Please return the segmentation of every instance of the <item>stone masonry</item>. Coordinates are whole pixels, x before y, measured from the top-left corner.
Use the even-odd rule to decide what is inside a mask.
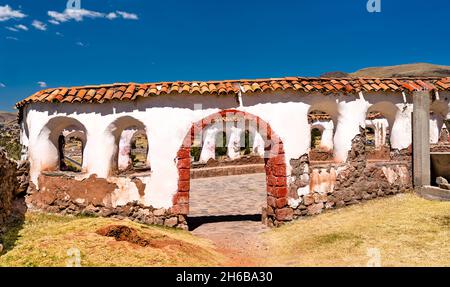
[[[304,155],[296,160],[291,160],[291,164],[293,168],[291,175],[292,181],[290,188],[290,206],[293,208],[294,218],[322,213],[326,209],[338,208],[354,204],[375,198],[394,194],[408,190],[412,187],[409,161],[402,161],[396,162],[392,161],[372,163],[368,162],[365,147],[365,138],[364,129],[361,129],[359,134],[352,141],[352,148],[346,163],[340,165],[310,166],[308,160],[308,155]]]
[[[22,162],[18,163],[11,159],[9,159],[6,153],[3,149],[0,149],[0,226],[6,224],[9,217],[12,211],[13,200],[18,196],[24,194],[28,187],[28,183],[29,179],[28,175],[29,173],[29,166],[28,162]]]

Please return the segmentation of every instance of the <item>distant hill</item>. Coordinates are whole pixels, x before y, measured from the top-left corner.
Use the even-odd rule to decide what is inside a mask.
[[[7,123],[13,121],[17,119],[17,113],[11,112],[4,112],[0,111],[0,123]]]
[[[320,77],[374,77],[378,78],[397,77],[450,77],[450,66],[437,65],[426,63],[416,63],[412,64],[408,64],[392,66],[374,67],[364,68],[355,72],[351,73],[339,72],[329,72],[325,73]]]
[[[336,72],[328,72],[321,75],[320,77],[325,78],[347,78],[351,77],[350,74],[344,72],[338,71],[334,71]]]

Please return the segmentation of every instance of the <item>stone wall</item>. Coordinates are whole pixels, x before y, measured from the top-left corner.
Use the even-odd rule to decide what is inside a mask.
[[[292,167],[289,204],[293,211],[293,219],[303,216],[319,214],[328,209],[338,208],[354,204],[375,198],[394,194],[412,189],[410,152],[400,151],[396,153],[396,158],[402,161],[389,161],[372,163],[367,161],[365,137],[364,130],[360,129],[360,134],[352,140],[352,148],[345,164],[310,165],[308,155],[304,155],[296,160],[291,160]]]
[[[274,165],[284,163],[283,152],[272,158],[265,164],[268,190],[267,206],[263,211],[263,221],[270,226],[279,226],[287,222],[302,216],[319,214],[325,210],[343,207],[379,197],[391,195],[408,190],[412,187],[411,178],[411,154],[410,149],[391,151],[391,160],[371,162],[367,158],[364,128],[352,141],[352,146],[346,162],[341,164],[311,162],[307,154],[289,161],[292,168],[291,175],[286,178],[284,165],[282,170],[274,169]],[[108,179],[98,178],[94,175],[84,179],[76,179],[68,174],[53,176],[45,174],[40,175],[38,180],[39,190],[32,184],[27,197],[27,204],[29,208],[34,208],[51,212],[76,215],[81,214],[120,218],[127,218],[147,224],[154,224],[187,229],[187,222],[188,208],[189,198],[189,150],[185,149],[186,160],[178,160],[178,167],[186,163],[185,173],[180,173],[180,178],[187,186],[179,185],[180,192],[174,198],[174,207],[166,209],[156,209],[150,206],[146,206],[136,201],[123,205],[113,204],[112,195],[118,188],[117,184]],[[140,180],[135,180],[136,186],[141,189],[145,189],[145,185]]]
[[[33,183],[30,186],[26,201],[29,209],[35,209],[55,213],[77,215],[85,215],[120,218],[128,218],[135,221],[147,224],[154,224],[187,229],[186,217],[182,215],[177,215],[170,209],[157,209],[150,206],[145,206],[136,201],[131,202],[120,206],[114,206],[111,199],[113,193],[119,186],[103,178],[98,178],[95,174],[84,180],[78,180],[68,174],[53,176],[44,174],[39,176],[38,182],[39,191]],[[133,180],[138,187],[143,184],[138,180]]]
[[[13,206],[13,200],[18,196],[24,194],[28,187],[29,177],[29,164],[26,162],[22,162],[18,163],[11,159],[9,159],[5,151],[0,148],[0,226],[4,225],[7,221],[12,212]]]

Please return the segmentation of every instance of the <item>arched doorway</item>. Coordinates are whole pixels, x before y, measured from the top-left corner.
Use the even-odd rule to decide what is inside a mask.
[[[272,129],[268,123],[256,116],[242,111],[234,110],[225,110],[209,116],[193,124],[185,137],[176,157],[179,178],[178,181],[178,190],[173,199],[172,213],[187,217],[189,213],[190,181],[191,161],[191,147],[195,140],[198,134],[202,132],[206,127],[218,121],[233,117],[250,122],[256,127],[264,142],[264,163],[266,178],[266,182],[267,204],[263,218],[266,219],[269,226],[279,226],[285,221],[292,220],[293,213],[292,209],[288,206],[288,193],[286,173],[286,165],[283,144],[280,138]]]

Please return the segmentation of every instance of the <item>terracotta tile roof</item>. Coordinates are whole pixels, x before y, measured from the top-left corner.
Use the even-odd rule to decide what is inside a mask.
[[[111,100],[134,100],[139,97],[161,96],[167,94],[208,94],[230,96],[236,96],[240,90],[247,94],[259,92],[265,92],[286,90],[308,92],[319,92],[327,94],[334,93],[383,92],[410,92],[423,89],[427,90],[450,91],[450,77],[443,78],[319,78],[287,77],[283,78],[257,79],[251,80],[244,79],[240,80],[232,80],[200,82],[196,81],[186,82],[181,81],[140,84],[132,83],[119,83],[108,85],[89,86],[65,88],[54,88],[42,90],[19,102],[15,106],[19,108],[30,102],[90,102],[101,103]]]

